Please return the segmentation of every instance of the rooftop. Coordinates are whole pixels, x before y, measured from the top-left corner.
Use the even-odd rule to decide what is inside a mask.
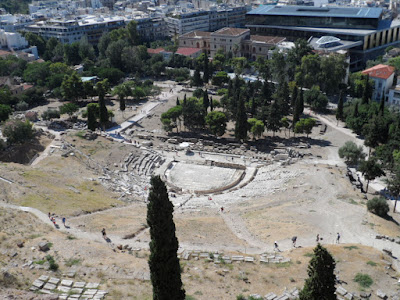
[[[395,69],[394,67],[386,65],[380,64],[370,68],[363,71],[362,70],[362,74],[367,75],[367,73],[370,77],[384,79],[386,80],[387,79],[394,73]]]
[[[182,35],[181,36],[181,37],[196,38],[210,37],[211,32],[199,31],[192,31],[187,33],[186,33]]]
[[[160,48],[154,49],[148,48],[147,51],[149,54],[158,54],[164,51],[166,50],[164,48]]]
[[[254,42],[258,42],[270,44],[277,44],[282,42],[286,40],[286,38],[285,37],[273,36],[267,36],[251,35],[250,38],[250,40]]]
[[[382,8],[356,7],[318,7],[296,6],[280,6],[264,5],[260,5],[259,7],[247,13],[247,15],[254,15],[287,16],[296,16],[319,17],[328,17],[351,18],[379,18],[383,12]]]
[[[187,48],[181,47],[177,49],[176,54],[184,55],[185,56],[189,56],[203,50],[199,49],[200,48]]]
[[[250,31],[249,29],[237,28],[232,28],[226,27],[221,29],[220,29],[214,32],[213,34],[223,35],[234,36],[238,36]]]

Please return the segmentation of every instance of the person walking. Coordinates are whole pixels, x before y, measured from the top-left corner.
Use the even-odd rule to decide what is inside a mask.
[[[317,244],[318,243],[320,239],[319,234],[317,234],[316,239]]]
[[[105,228],[104,227],[101,231],[102,235],[105,240],[107,239],[106,232]]]
[[[62,222],[64,226],[65,227],[66,227],[65,222],[66,222],[66,218],[64,217],[62,218]]]
[[[275,241],[274,244],[274,251],[276,251],[281,252],[278,246],[277,241]]]
[[[340,240],[340,236],[341,238],[340,233],[337,233],[336,243],[339,244]]]
[[[296,246],[297,236],[296,236],[292,237],[292,239],[293,247],[296,248]]]

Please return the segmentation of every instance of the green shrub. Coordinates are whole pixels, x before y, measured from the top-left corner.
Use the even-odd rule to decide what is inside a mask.
[[[15,110],[18,111],[24,111],[28,109],[29,107],[28,103],[25,102],[25,101],[21,101],[17,103],[15,107]]]
[[[354,276],[354,281],[358,283],[361,287],[366,288],[370,287],[373,283],[373,282],[372,278],[368,275],[367,274],[357,273],[355,277]]]
[[[389,211],[389,206],[384,198],[380,197],[381,198],[374,197],[373,199],[369,200],[368,199],[367,206],[368,211],[369,211],[381,217],[385,217]]]
[[[42,113],[42,115],[41,115],[44,120],[47,120],[60,118],[60,112],[57,110],[52,109],[54,110],[48,110]]]
[[[3,134],[7,139],[8,144],[13,144],[22,143],[32,138],[33,136],[33,132],[32,125],[29,121],[23,122],[19,120],[10,120],[5,123],[3,130]]]
[[[53,256],[49,255],[48,256],[47,254],[46,259],[49,263],[50,265],[49,269],[53,271],[57,271],[59,267],[59,266],[55,261]]]
[[[246,300],[246,298],[241,294],[239,294],[236,298],[236,300]]]
[[[378,266],[376,265],[378,264],[373,261],[369,261],[368,260],[367,265],[374,266]]]

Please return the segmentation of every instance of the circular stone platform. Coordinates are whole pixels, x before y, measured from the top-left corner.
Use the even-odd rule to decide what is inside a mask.
[[[182,162],[172,163],[172,165],[165,174],[168,182],[172,183],[175,186],[185,191],[196,192],[214,192],[228,188],[229,188],[241,181],[244,170],[233,168],[202,165]]]

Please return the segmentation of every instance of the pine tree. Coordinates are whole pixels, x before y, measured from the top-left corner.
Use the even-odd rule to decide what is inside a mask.
[[[336,300],[335,290],[336,291],[335,285],[336,277],[334,273],[335,265],[335,260],[327,250],[319,244],[314,249],[314,254],[309,264],[308,269],[308,274],[309,278],[306,279],[304,287],[300,293],[299,298],[301,300]]]
[[[340,91],[338,103],[336,114],[336,118],[338,120],[336,121],[343,120],[344,115],[343,114],[343,107],[344,103],[343,95],[344,95],[343,91]]]
[[[208,106],[209,108],[210,102],[209,104],[208,93],[206,89],[203,93],[203,106],[206,113],[207,115]]]
[[[245,109],[244,98],[241,94],[238,98],[238,104],[236,116],[235,131],[235,135],[236,139],[241,140],[247,140],[247,132],[248,128],[247,115]]]
[[[168,193],[164,183],[158,175],[151,178],[151,184],[150,193],[148,199],[148,203],[147,222],[150,228],[150,235],[151,239],[150,246],[149,269],[150,267],[151,280],[153,287],[153,300],[168,300],[172,299],[181,300],[185,300],[185,291],[182,286],[180,265],[177,257],[178,243],[175,233],[175,225],[173,219],[173,206],[168,197]]]

